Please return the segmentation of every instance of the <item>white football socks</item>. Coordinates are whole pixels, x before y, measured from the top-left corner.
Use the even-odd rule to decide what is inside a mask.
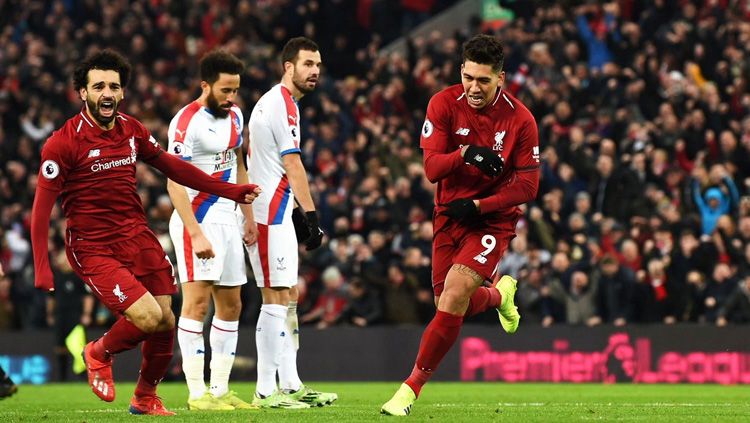
[[[228,392],[228,382],[235,357],[236,348],[238,340],[238,333],[239,321],[224,321],[214,317],[212,321],[212,326],[210,332],[210,343],[212,356],[210,364],[211,371],[210,376],[210,391],[214,397],[220,397]]]
[[[297,311],[297,301],[290,301],[288,304],[288,309],[286,323],[293,342],[294,347],[297,351],[299,348],[299,327]]]
[[[257,364],[257,377],[256,393],[265,397],[271,395],[276,389],[276,373],[279,367],[285,341],[290,337],[286,329],[287,306],[276,304],[262,304],[256,330]]]
[[[204,378],[204,364],[205,350],[203,334],[203,322],[190,319],[184,317],[180,317],[178,323],[177,337],[181,352],[183,361],[182,366],[185,376],[191,400],[199,398],[206,392],[206,388]]]
[[[296,359],[299,346],[299,327],[297,313],[297,303],[292,300],[289,304],[285,322],[287,330],[290,336],[286,337],[284,341],[280,365],[278,370],[279,378],[279,386],[282,391],[297,391],[303,386],[298,374]]]

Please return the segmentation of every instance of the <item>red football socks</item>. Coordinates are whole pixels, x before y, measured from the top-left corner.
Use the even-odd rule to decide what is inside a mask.
[[[435,316],[423,333],[415,365],[411,374],[404,383],[410,386],[416,395],[419,396],[422,386],[427,382],[442,360],[445,355],[450,349],[457,339],[463,320],[463,316],[455,315],[438,310]]]
[[[499,291],[493,287],[488,287],[480,286],[470,298],[468,309],[465,313],[465,317],[470,317],[485,311],[491,308],[497,308],[501,303],[502,297]]]
[[[143,342],[142,349],[142,363],[139,377],[135,391],[135,397],[155,395],[156,387],[166,373],[169,365],[173,356],[173,352],[175,333],[174,329],[153,333]]]
[[[135,348],[138,344],[149,335],[142,331],[125,318],[121,317],[111,328],[110,330],[94,343],[92,353],[93,357],[103,361],[108,359],[110,355]]]

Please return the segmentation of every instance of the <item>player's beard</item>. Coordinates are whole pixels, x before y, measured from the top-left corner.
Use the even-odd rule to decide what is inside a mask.
[[[229,114],[229,109],[233,103],[228,102],[221,106],[213,93],[212,90],[206,98],[206,106],[211,113],[217,118],[226,118]]]
[[[299,91],[304,95],[308,94],[314,91],[317,85],[318,79],[317,77],[303,79],[295,70],[292,80],[292,82]]]
[[[96,102],[91,98],[87,96],[86,102],[88,110],[90,114],[97,122],[100,126],[107,127],[115,119],[119,106],[119,102],[116,97],[108,98],[100,98],[98,102]],[[111,101],[113,104],[112,108],[112,112],[110,116],[102,116],[101,111],[101,104],[105,101]]]

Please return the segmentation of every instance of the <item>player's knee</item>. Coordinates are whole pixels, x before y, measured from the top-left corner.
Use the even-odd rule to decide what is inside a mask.
[[[469,291],[460,286],[446,286],[446,288],[439,297],[437,305],[439,309],[455,312],[465,307],[468,303],[470,295]]]
[[[160,324],[162,320],[163,316],[162,310],[159,307],[154,309],[144,312],[141,316],[140,315],[134,323],[138,328],[147,333],[153,333],[158,331]]]
[[[194,320],[203,320],[208,312],[209,304],[208,299],[202,300],[194,301],[190,303],[183,303],[181,315],[190,318]]]
[[[163,313],[161,321],[159,325],[159,331],[163,331],[170,330],[175,328],[176,322],[175,316],[171,310],[167,310],[169,311]]]
[[[262,288],[263,304],[275,304],[287,306],[290,300],[289,289],[287,288]]]
[[[238,299],[237,301],[233,301],[227,302],[223,304],[219,307],[217,307],[217,315],[220,315],[222,320],[234,321],[238,319],[242,308],[241,301]]]
[[[438,304],[452,304],[456,302],[456,301],[460,299],[460,294],[459,296],[457,290],[455,290],[445,289],[438,300]]]

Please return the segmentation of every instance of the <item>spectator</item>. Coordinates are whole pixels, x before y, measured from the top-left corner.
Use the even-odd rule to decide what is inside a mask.
[[[315,304],[311,310],[300,318],[301,323],[316,323],[317,329],[324,329],[333,325],[339,321],[349,301],[346,294],[345,281],[340,271],[335,267],[328,267],[323,272],[321,277],[324,285],[324,290],[319,296]]]
[[[604,14],[603,18],[597,5],[591,4],[580,6],[576,9],[576,23],[581,38],[585,41],[589,54],[589,68],[599,70],[603,65],[612,61],[612,54],[609,49],[607,39],[610,32],[615,27],[614,23],[618,9],[616,1],[605,5],[603,9]],[[620,42],[620,36],[616,31],[611,34],[615,42]]]
[[[750,275],[745,275],[740,281],[735,290],[730,294],[725,303],[719,310],[715,325],[721,327],[725,326],[729,323],[740,324],[745,324],[750,322]]]
[[[540,324],[544,318],[545,299],[542,293],[543,283],[543,270],[537,267],[528,266],[520,269],[519,276],[519,283],[515,298],[519,308],[519,312],[523,317],[524,321],[533,324]]]
[[[405,274],[401,266],[396,264],[393,264],[388,267],[387,276],[387,284],[385,287],[385,318],[387,323],[404,324],[415,324],[420,323],[419,309],[419,305],[416,294],[418,287],[418,281],[411,275]]]
[[[604,215],[614,217],[620,221],[627,221],[630,216],[630,202],[634,196],[633,190],[635,185],[631,179],[631,174],[624,169],[616,169],[614,160],[611,156],[605,155],[600,155],[596,162],[597,175],[592,181],[590,188],[590,192],[593,199],[594,207],[594,211]]]
[[[570,279],[572,271],[570,264],[570,260],[566,254],[562,252],[558,252],[552,257],[551,264],[551,270],[546,281],[546,286],[540,287],[540,293],[543,297],[543,314],[542,325],[546,328],[556,322],[562,323],[566,321],[566,315],[565,302],[551,295],[551,286],[556,285],[560,287],[566,287],[570,285]]]
[[[729,214],[739,203],[739,195],[736,187],[733,181],[723,168],[717,167],[717,171],[712,170],[712,175],[718,173],[722,182],[728,191],[728,193],[724,193],[721,189],[713,186],[702,196],[700,190],[700,184],[697,179],[693,179],[693,197],[696,205],[701,213],[702,233],[706,235],[712,234],[716,227],[719,218],[723,215]]]
[[[705,292],[705,317],[707,322],[714,324],[720,315],[720,311],[726,304],[732,292],[736,290],[738,285],[737,279],[734,277],[732,269],[726,263],[718,263],[715,267],[711,278],[708,282]]]
[[[635,274],[628,267],[622,267],[613,255],[606,255],[602,259],[597,270],[593,272],[592,279],[597,281],[597,285],[599,289],[598,308],[603,322],[614,324],[616,326],[624,326],[628,321],[632,314],[631,308],[632,293],[636,283]]]
[[[190,0],[181,3],[133,0],[126,9],[110,2],[93,9],[85,2],[58,2],[29,14],[22,8],[5,8],[0,21],[0,163],[0,259],[8,271],[6,287],[16,306],[9,318],[13,327],[44,326],[44,298],[25,292],[33,280],[23,242],[28,242],[28,216],[36,186],[40,150],[49,130],[80,109],[75,93],[68,91],[64,72],[94,45],[99,34],[130,55],[135,70],[124,111],[139,117],[162,143],[170,117],[193,97],[192,64],[211,46],[222,46],[250,64],[243,76],[237,104],[247,111],[278,77],[276,54],[286,38],[312,31],[331,60],[331,71],[316,94],[305,97],[301,148],[324,230],[335,240],[348,238],[347,247],[331,247],[300,257],[312,300],[322,291],[321,270],[335,264],[347,279],[359,275],[384,308],[386,272],[392,262],[401,262],[408,248],[418,247],[425,259],[431,257],[433,185],[425,178],[415,137],[424,118],[424,107],[432,94],[457,80],[455,63],[461,42],[476,27],[450,34],[437,31],[427,36],[410,36],[406,54],[380,54],[383,46],[409,25],[448,6],[452,1],[378,2],[317,2],[317,7],[299,6],[299,2],[230,2],[222,8]],[[687,3],[682,10],[665,1],[619,10],[623,3],[588,4],[572,9],[531,0],[502,28],[491,29],[506,43],[507,90],[529,106],[539,124],[543,171],[538,198],[526,211],[528,252],[539,249],[549,256],[569,255],[577,266],[595,265],[605,254],[613,254],[635,273],[647,270],[650,259],[663,258],[670,299],[680,305],[673,311],[678,321],[705,321],[705,304],[696,302],[709,283],[700,281],[721,261],[745,274],[750,263],[750,138],[750,84],[746,65],[750,44],[741,42],[749,24],[731,2]],[[136,175],[151,228],[165,232],[169,206],[164,200],[164,181],[159,174],[139,165]],[[649,222],[657,215],[674,235],[676,252],[658,246],[663,236]],[[541,269],[540,292],[555,278],[568,285],[570,264],[563,273]],[[703,211],[716,193],[730,205],[728,211]],[[55,242],[63,241],[65,225],[55,210],[52,221]],[[568,224],[572,213],[580,213],[585,221],[583,232]],[[706,195],[696,202],[691,175],[695,176]],[[377,230],[384,235],[373,244],[357,242]],[[680,245],[686,231],[696,232],[687,250]],[[242,324],[250,324],[256,313],[245,309]],[[725,176],[735,181],[736,197]],[[638,237],[629,236],[637,225]]]
[[[424,256],[419,248],[415,247],[410,247],[405,252],[403,262],[403,268],[407,278],[417,281],[416,295],[419,318],[422,323],[427,322],[431,319],[435,312],[434,294],[432,288],[432,273],[429,258]]]
[[[574,271],[571,276],[570,288],[566,289],[559,281],[552,281],[549,287],[549,296],[560,303],[564,304],[565,312],[565,323],[573,325],[577,325],[596,326],[602,322],[597,309],[597,303],[598,287],[596,281],[590,281],[588,275],[582,271]]]
[[[510,243],[510,250],[504,255],[499,264],[498,271],[501,274],[507,274],[515,278],[519,277],[520,270],[528,264],[528,253],[526,235],[524,234],[518,234]]]
[[[368,288],[361,279],[355,278],[349,282],[348,287],[349,300],[347,305],[340,315],[340,321],[352,324],[358,327],[364,327],[379,323],[383,314],[382,307],[379,300]]]

